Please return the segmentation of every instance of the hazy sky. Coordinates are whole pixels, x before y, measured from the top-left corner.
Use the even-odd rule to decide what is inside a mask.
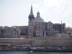
[[[30,12],[31,5],[32,3],[33,8],[33,12],[36,18],[36,14],[38,10],[39,11],[41,15],[41,16],[44,20],[46,22],[50,21],[54,23],[61,23],[61,20],[64,24],[65,22],[67,27],[68,26],[72,27],[72,0],[0,0],[0,26],[19,26],[20,25],[21,26],[28,25],[28,16]]]

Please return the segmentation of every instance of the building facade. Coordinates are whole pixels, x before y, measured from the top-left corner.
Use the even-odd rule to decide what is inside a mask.
[[[19,38],[20,33],[18,29],[15,27],[9,27],[5,26],[3,31],[2,38]]]
[[[28,36],[32,37],[41,36],[48,36],[52,35],[50,36],[54,35],[53,36],[57,34],[58,33],[63,33],[65,29],[65,23],[57,24],[59,23],[54,24],[51,22],[44,22],[44,21],[41,17],[39,12],[37,12],[37,16],[35,17],[34,18],[33,11],[32,7],[31,5],[31,9],[28,19],[29,19],[28,26]]]

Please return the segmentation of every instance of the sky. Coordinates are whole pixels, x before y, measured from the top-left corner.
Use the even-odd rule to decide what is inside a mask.
[[[54,23],[61,23],[62,20],[62,23],[66,23],[66,27],[72,27],[72,0],[0,0],[0,26],[24,26],[28,25],[28,17],[30,13],[31,5],[33,6],[33,11],[35,18],[38,11],[40,12],[40,15],[44,20],[46,22],[50,21]]]

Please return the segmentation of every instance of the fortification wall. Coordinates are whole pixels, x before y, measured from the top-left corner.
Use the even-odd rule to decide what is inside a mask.
[[[32,46],[37,47],[72,47],[72,38],[56,38],[52,37],[54,38],[46,37],[34,37],[36,38],[32,38]]]

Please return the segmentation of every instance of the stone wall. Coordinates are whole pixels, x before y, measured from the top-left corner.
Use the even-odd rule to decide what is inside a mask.
[[[37,47],[72,47],[72,38],[56,38],[44,37],[39,37],[37,38],[38,37],[32,39],[32,46]]]
[[[21,45],[27,44],[27,43],[31,45],[33,47],[71,47],[72,49],[72,38],[62,38],[50,37],[35,37],[33,38],[28,38],[30,39],[26,38],[28,39],[15,38],[1,38],[0,41],[0,45],[2,43],[6,44],[4,43],[11,43],[13,46],[15,42],[15,44],[18,43],[24,43]]]

